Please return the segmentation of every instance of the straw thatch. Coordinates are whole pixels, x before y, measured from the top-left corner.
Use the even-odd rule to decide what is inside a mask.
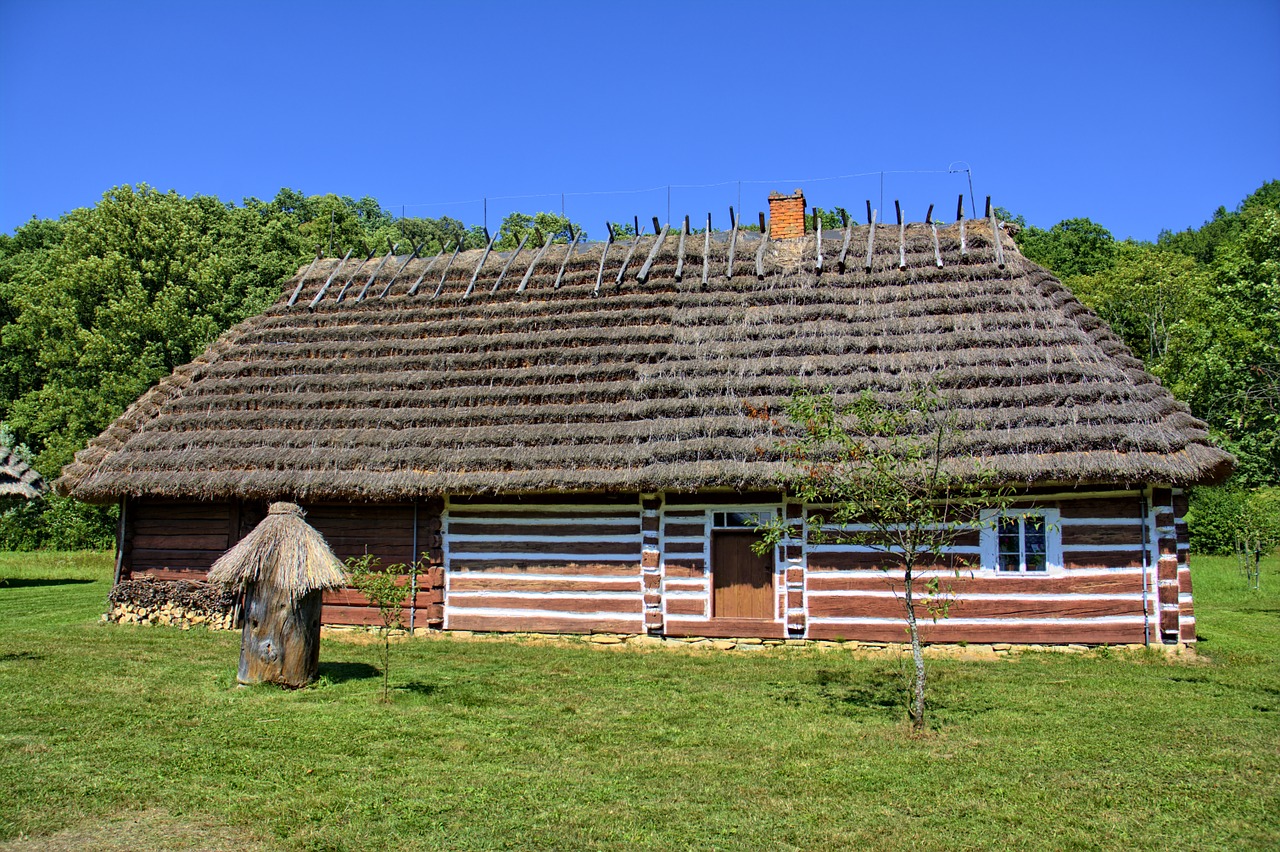
[[[643,283],[636,278],[656,238],[642,238],[619,286],[615,284],[629,247],[613,245],[601,267],[602,244],[582,246],[565,262],[565,247],[551,247],[520,289],[534,251],[525,251],[497,281],[510,256],[491,253],[471,286],[481,252],[440,259],[415,260],[392,282],[395,261],[370,288],[358,280],[338,299],[352,266],[322,260],[305,281],[291,280],[274,306],[223,334],[203,356],[161,381],[65,468],[57,487],[87,501],[146,494],[191,498],[401,499],[446,493],[750,488],[774,483],[782,464],[768,428],[751,410],[779,410],[796,382],[848,396],[869,388],[891,403],[916,382],[933,381],[953,406],[963,436],[956,450],[959,467],[978,459],[1009,483],[1151,482],[1181,484],[1211,481],[1229,472],[1233,459],[1211,445],[1205,426],[1153,378],[1102,321],[1043,269],[1024,259],[1006,234],[1000,266],[987,222],[968,221],[963,253],[957,225],[939,229],[940,269],[929,225],[909,225],[901,269],[897,226],[877,228],[870,272],[864,269],[868,228],[855,228],[844,273],[834,269],[843,244],[840,232],[825,241],[819,274],[813,238],[769,244],[756,277],[758,235],[738,234],[732,277],[728,277],[729,241],[716,234],[703,286],[702,236],[686,240],[682,280],[676,280],[678,238],[667,237]]]
[[[44,479],[22,459],[6,448],[0,447],[0,496],[16,496],[28,499],[33,499],[41,496],[48,490]]]
[[[323,536],[304,521],[305,513],[298,505],[278,501],[269,507],[268,514],[249,534],[215,562],[208,574],[209,583],[230,587],[243,588],[254,585],[266,585],[279,590],[296,601],[313,591],[343,587],[347,578],[342,562],[332,553]]]

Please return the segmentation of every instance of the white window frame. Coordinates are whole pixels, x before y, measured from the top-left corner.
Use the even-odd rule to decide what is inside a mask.
[[[1060,511],[1056,509],[1042,508],[1014,509],[1003,510],[986,509],[981,512],[980,548],[983,570],[999,576],[1044,576],[1064,572]],[[1016,518],[1023,522],[1030,517],[1040,517],[1044,525],[1046,540],[1046,567],[1044,571],[1027,570],[1025,566],[1025,553],[1023,553],[1021,567],[1018,571],[1000,570],[998,533],[999,521],[1004,518]]]

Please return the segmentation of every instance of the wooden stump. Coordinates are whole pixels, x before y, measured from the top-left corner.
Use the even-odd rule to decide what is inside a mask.
[[[241,654],[237,679],[241,684],[276,683],[291,687],[302,687],[315,679],[318,670],[322,590],[312,591],[295,600],[288,592],[267,584],[258,583],[250,587],[246,594]]]

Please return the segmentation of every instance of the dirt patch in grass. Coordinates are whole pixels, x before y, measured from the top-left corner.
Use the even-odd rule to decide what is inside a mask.
[[[105,820],[89,821],[68,828],[51,835],[38,837],[19,837],[0,844],[0,852],[79,852],[90,849],[106,852],[227,852],[267,852],[275,848],[244,830],[230,827],[209,819],[176,817],[159,810],[120,812]]]

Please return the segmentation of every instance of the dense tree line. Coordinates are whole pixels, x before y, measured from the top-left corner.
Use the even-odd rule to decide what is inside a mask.
[[[1280,180],[1264,184],[1232,211],[1221,208],[1200,228],[1161,233],[1154,243],[1114,239],[1109,230],[1087,219],[1070,219],[1045,230],[1009,216],[1023,228],[1016,237],[1023,254],[1053,271],[1083,301],[1099,313],[1173,393],[1209,424],[1215,440],[1238,458],[1238,470],[1226,487],[1193,495],[1193,542],[1199,550],[1230,550],[1241,513],[1254,512],[1250,507],[1276,505],[1268,490],[1280,484]]]
[[[270,202],[249,198],[238,206],[209,196],[184,197],[143,186],[111,189],[94,207],[78,209],[55,220],[35,219],[0,238],[0,440],[20,452],[48,480],[145,390],[176,367],[193,359],[224,329],[259,312],[279,296],[283,283],[320,250],[328,256],[385,252],[393,245],[404,255],[419,247],[425,255],[461,244],[467,249],[485,245],[485,230],[450,218],[395,218],[374,199],[305,194],[284,188]],[[103,546],[112,540],[115,508],[90,506],[53,496],[45,500],[12,506],[0,516],[0,548]],[[547,239],[565,239],[570,223],[548,212],[530,216],[516,213],[503,223],[497,248],[513,247],[524,234],[536,228]]]
[[[451,218],[396,218],[371,198],[313,195],[283,188],[270,202],[250,198],[237,205],[207,196],[185,197],[140,186],[113,189],[97,204],[51,220],[33,219],[0,240],[0,440],[24,454],[48,480],[151,384],[200,353],[222,330],[270,305],[287,279],[318,250],[331,257],[388,251],[435,253],[462,243],[464,249],[484,246],[485,230]],[[1202,548],[1220,549],[1227,535],[1206,507],[1240,504],[1260,488],[1280,485],[1280,181],[1267,183],[1231,211],[1221,208],[1201,228],[1162,233],[1154,243],[1115,239],[1105,228],[1087,219],[1069,219],[1044,230],[1005,213],[1021,229],[1017,240],[1025,255],[1049,268],[1114,328],[1167,386],[1209,424],[1216,440],[1239,458],[1239,471],[1227,488],[1198,500]],[[55,498],[11,507],[0,515],[0,547],[85,547],[110,543],[115,509]],[[497,231],[495,249],[513,249],[526,235],[566,242],[582,229],[558,215],[512,213]],[[839,210],[821,211],[824,229],[840,227]],[[634,233],[634,224],[621,223],[618,234]]]

